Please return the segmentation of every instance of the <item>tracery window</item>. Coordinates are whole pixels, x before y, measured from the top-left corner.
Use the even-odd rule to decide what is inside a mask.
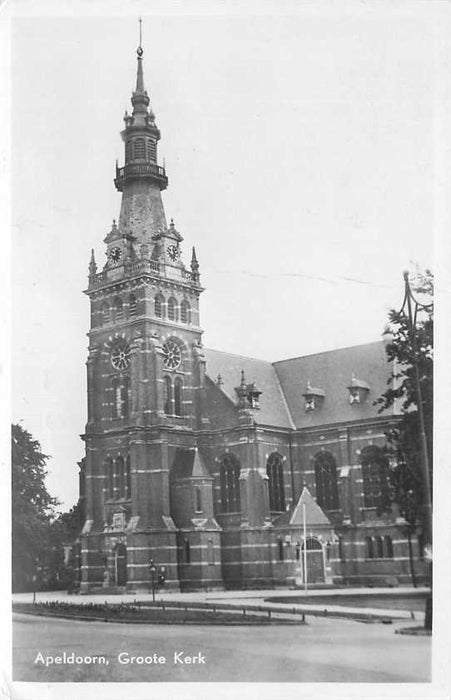
[[[391,537],[387,534],[384,538],[385,552],[385,556],[388,558],[393,558],[393,543]]]
[[[137,300],[135,295],[132,293],[129,297],[129,316],[135,316],[137,312]]]
[[[166,415],[172,415],[172,382],[170,376],[165,376],[163,382],[164,380],[164,411]]]
[[[120,297],[116,297],[113,302],[114,313],[116,322],[117,321],[119,321],[123,319],[123,303]]]
[[[285,497],[284,486],[283,463],[283,458],[279,453],[275,452],[269,456],[267,463],[267,470],[269,490],[270,511],[281,512],[285,511]]]
[[[174,414],[177,416],[183,416],[183,383],[181,378],[177,377],[174,382]]]
[[[129,411],[129,380],[127,376],[122,378],[115,378],[112,383],[113,391],[113,418],[124,418],[128,417]]]
[[[126,458],[126,465],[125,486],[125,496],[127,499],[131,498],[131,472],[130,457],[129,454]]]
[[[154,306],[155,316],[158,318],[163,318],[164,314],[164,303],[165,301],[163,295],[159,294],[157,294],[154,301]]]
[[[364,507],[380,509],[388,501],[389,494],[388,477],[388,466],[387,461],[380,448],[371,445],[364,448],[361,453],[361,458],[363,485]]]
[[[322,451],[315,456],[315,469],[316,497],[317,503],[325,510],[334,510],[338,509],[338,494],[337,475],[336,462],[334,457],[330,452]]]
[[[180,319],[182,323],[189,324],[191,321],[191,308],[189,303],[187,300],[183,299],[181,302],[180,309]]]
[[[168,319],[172,321],[177,321],[177,302],[175,298],[174,297],[170,297],[168,301]]]
[[[240,485],[239,481],[240,469],[240,465],[238,459],[232,454],[226,454],[221,458],[220,473],[222,512],[240,512],[241,508],[240,501]]]
[[[110,320],[110,309],[109,305],[106,301],[102,303],[101,310],[101,323],[104,324],[108,323]]]

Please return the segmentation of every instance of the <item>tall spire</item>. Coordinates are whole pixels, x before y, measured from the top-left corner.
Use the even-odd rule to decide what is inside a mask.
[[[139,45],[137,49],[137,71],[136,88],[132,95],[133,113],[135,115],[142,113],[147,115],[147,108],[150,102],[149,98],[144,86],[143,67],[143,54],[144,52],[142,46],[142,19],[139,17]]]
[[[139,45],[137,49],[138,62],[137,71],[137,77],[136,88],[135,93],[145,94],[143,73],[142,60],[143,53],[142,42],[142,20],[143,19],[139,18]]]

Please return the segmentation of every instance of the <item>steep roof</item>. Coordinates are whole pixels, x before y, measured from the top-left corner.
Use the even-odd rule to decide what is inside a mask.
[[[339,349],[311,355],[275,362],[273,366],[280,382],[292,418],[297,428],[311,427],[361,419],[374,418],[378,416],[378,407],[372,404],[386,389],[391,367],[387,361],[383,341],[368,344]],[[306,413],[304,395],[308,384],[323,390],[325,395],[320,401],[320,407],[313,411]],[[353,376],[358,380],[357,384],[368,385],[369,389],[361,403],[350,405],[348,388],[351,384]]]
[[[234,388],[239,387],[241,376],[243,370],[247,383],[255,382],[256,388],[262,392],[260,399],[260,408],[254,411],[256,423],[290,428],[294,427],[273,365],[269,362],[215,350],[205,349],[206,361],[206,373],[214,383],[220,373],[223,382],[220,388],[235,404],[238,399]]]

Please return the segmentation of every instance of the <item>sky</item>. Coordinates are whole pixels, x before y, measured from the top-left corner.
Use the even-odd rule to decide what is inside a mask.
[[[170,186],[163,196],[166,212],[182,235],[186,262],[195,244],[205,291],[200,300],[205,346],[274,361],[380,339],[389,309],[403,303],[403,269],[434,267],[434,237],[437,231],[437,132],[443,101],[443,73],[437,69],[437,50],[443,31],[434,12],[425,12],[423,3],[334,4],[290,3],[213,3],[147,3],[144,12],[138,3],[110,4],[111,12],[69,17],[18,11],[11,28],[11,62],[12,378],[12,416],[35,436],[49,456],[48,489],[69,509],[78,497],[78,461],[83,457],[82,435],[86,418],[86,367],[90,307],[85,294],[90,250],[94,248],[99,268],[105,262],[104,238],[121,206],[113,181],[116,157],[123,163],[121,130],[135,80],[139,9],[143,17],[144,77],[161,134],[158,157],[165,162]]]

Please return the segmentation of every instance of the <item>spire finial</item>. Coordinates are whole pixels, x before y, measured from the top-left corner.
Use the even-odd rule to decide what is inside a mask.
[[[143,55],[142,40],[142,19],[143,18],[139,17],[139,45],[137,49],[137,54],[139,58]]]

